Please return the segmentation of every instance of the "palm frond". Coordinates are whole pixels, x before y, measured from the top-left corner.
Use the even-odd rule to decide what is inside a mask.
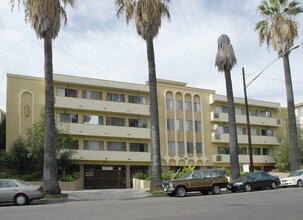
[[[216,57],[215,64],[219,71],[223,72],[226,70],[231,70],[233,67],[237,62],[232,45],[231,44],[229,37],[226,35],[222,34],[217,40],[218,46],[217,56]]]

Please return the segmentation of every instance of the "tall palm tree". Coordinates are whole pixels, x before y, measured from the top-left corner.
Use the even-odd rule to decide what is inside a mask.
[[[287,99],[288,115],[289,125],[290,155],[291,171],[300,169],[301,163],[300,164],[297,131],[294,100],[289,59],[290,48],[293,46],[294,40],[298,35],[298,25],[294,17],[303,12],[303,8],[300,2],[295,0],[290,1],[286,0],[262,0],[258,6],[258,10],[264,19],[258,22],[255,29],[258,32],[260,45],[266,42],[267,46],[268,47],[272,46],[275,51],[282,57],[283,61],[285,80]]]
[[[32,28],[35,30],[37,37],[44,40],[44,64],[45,86],[45,128],[44,151],[44,169],[43,173],[44,185],[44,189],[46,193],[57,194],[61,192],[61,190],[58,182],[56,148],[54,110],[54,96],[53,79],[52,42],[58,35],[61,26],[61,22],[67,23],[67,18],[65,8],[69,4],[72,8],[75,4],[75,0],[10,0],[13,7],[17,1],[20,7],[21,3],[24,7],[26,21],[31,23]]]
[[[225,74],[226,90],[227,94],[228,110],[229,128],[230,148],[230,166],[231,180],[234,180],[240,177],[240,173],[239,165],[238,148],[237,131],[235,113],[234,100],[232,84],[231,77],[231,70],[236,63],[236,59],[232,45],[228,36],[223,34],[218,39],[218,49],[215,64],[220,72],[224,72]]]
[[[151,158],[151,191],[157,190],[161,188],[162,177],[161,164],[160,149],[159,126],[158,106],[157,97],[157,90],[156,69],[155,64],[153,40],[158,34],[159,30],[161,26],[162,17],[170,18],[168,7],[169,0],[116,0],[117,12],[118,17],[124,13],[126,17],[127,24],[133,19],[135,23],[138,35],[142,37],[146,41],[147,49],[148,68],[149,76],[150,104],[151,130],[151,143],[152,147]]]

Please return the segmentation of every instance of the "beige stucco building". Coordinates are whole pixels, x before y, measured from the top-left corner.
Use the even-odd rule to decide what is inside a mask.
[[[150,137],[149,94],[148,83],[138,84],[103,80],[72,76],[55,74],[54,79],[56,123],[69,124],[70,132],[79,143],[79,148],[75,156],[75,163],[71,169],[83,178],[84,188],[120,188],[131,187],[131,177],[138,171],[147,170],[150,164]],[[210,90],[188,87],[186,83],[166,80],[158,80],[158,94],[161,154],[163,171],[170,170],[189,165],[204,168],[229,167],[229,145],[227,103],[226,96],[216,94],[214,90]],[[19,135],[26,136],[25,129],[31,126],[39,117],[44,105],[44,78],[7,74],[7,151],[11,144]],[[270,155],[271,149],[278,145],[277,132],[281,125],[281,109],[279,103],[249,100],[254,165],[257,169],[270,170],[274,165],[274,161]],[[235,97],[239,150],[239,158],[241,165],[249,164],[248,145],[244,99]]]

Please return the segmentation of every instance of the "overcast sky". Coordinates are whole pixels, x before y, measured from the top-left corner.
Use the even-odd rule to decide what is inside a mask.
[[[247,82],[260,72],[262,68],[275,59],[278,55],[272,49],[268,50],[265,45],[259,46],[257,34],[254,30],[256,22],[261,19],[256,10],[259,0],[171,0],[169,5],[171,16],[171,21],[164,20],[158,36],[154,41],[156,62],[157,78],[187,82],[188,86],[214,90],[219,94],[226,95],[224,75],[215,69],[215,59],[217,51],[217,38],[222,34],[228,35],[234,48],[237,59],[237,64],[232,71],[234,96],[243,98],[243,87],[241,70],[244,66],[246,73],[251,75]],[[67,8],[68,23],[66,27],[62,26],[59,36],[53,43],[53,57],[54,73],[137,83],[144,83],[148,78],[147,69],[146,44],[137,34],[133,24],[127,26],[124,17],[118,19],[115,14],[114,0],[77,0],[75,9]],[[43,77],[43,41],[38,39],[30,25],[25,23],[23,9],[10,11],[9,0],[0,0],[0,108],[6,111],[6,93],[7,73]],[[248,98],[276,102],[286,107],[286,95],[282,60],[280,58],[270,66],[256,81],[248,87]],[[292,51],[290,57],[295,103],[303,102],[303,61],[302,46],[300,48]],[[299,23],[299,39],[296,39],[295,44],[301,44],[303,37],[303,15],[296,18]]]

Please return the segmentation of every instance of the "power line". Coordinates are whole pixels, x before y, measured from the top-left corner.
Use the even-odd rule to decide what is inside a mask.
[[[261,76],[260,78],[269,79],[269,80],[278,81],[285,82],[285,80],[283,79],[279,79],[268,77]],[[303,86],[303,83],[301,82],[296,82],[292,81],[293,84],[302,84]]]

